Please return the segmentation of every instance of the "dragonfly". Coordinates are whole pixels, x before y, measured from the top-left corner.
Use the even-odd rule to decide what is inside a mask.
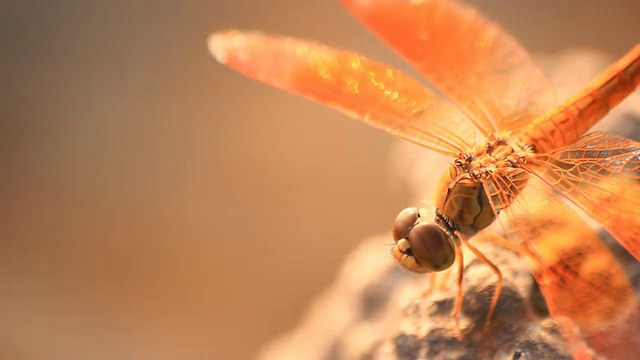
[[[393,225],[393,257],[404,267],[419,274],[445,271],[457,263],[459,295],[462,291],[463,245],[494,271],[498,279],[487,318],[487,325],[498,300],[503,281],[501,271],[469,241],[476,237],[488,237],[518,252],[528,260],[556,319],[565,319],[565,336],[585,342],[589,350],[575,346],[576,357],[588,358],[588,352],[605,355],[640,348],[639,340],[630,339],[628,333],[638,334],[638,306],[629,284],[593,229],[574,211],[581,211],[601,225],[636,258],[640,261],[640,144],[621,135],[588,131],[637,88],[640,82],[640,43],[630,50],[581,91],[558,105],[551,82],[512,36],[471,7],[453,0],[341,0],[343,6],[416,69],[429,86],[393,67],[352,52],[305,40],[265,34],[258,31],[222,30],[211,35],[207,45],[217,61],[256,80],[325,105],[387,133],[453,159],[438,185],[433,218],[427,218],[417,206],[401,211]],[[488,230],[493,223],[504,228],[506,240],[490,234]],[[458,296],[453,316],[460,310],[462,296]]]

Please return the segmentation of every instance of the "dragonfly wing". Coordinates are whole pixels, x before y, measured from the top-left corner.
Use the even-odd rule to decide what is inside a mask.
[[[623,137],[604,132],[595,132],[586,135],[570,146],[545,154],[536,156],[525,164],[528,169],[559,193],[565,196],[603,226],[640,262],[640,143]]]
[[[473,146],[477,134],[466,117],[452,106],[411,77],[398,70],[351,52],[335,49],[315,43],[290,38],[270,36],[255,32],[228,31],[211,35],[208,47],[217,60],[246,75],[273,86],[329,106],[379,129],[446,155],[454,155]]]
[[[476,127],[486,136],[499,130],[516,132],[537,116],[542,114],[555,105],[555,95],[548,80],[518,43],[498,26],[485,19],[475,10],[452,1],[424,0],[413,1],[399,0],[342,0],[343,4],[361,21],[399,53],[442,93],[458,105],[473,120]]]
[[[640,316],[637,299],[629,280],[611,252],[602,242],[596,232],[573,211],[545,184],[534,177],[529,177],[527,185],[511,205],[503,211],[504,215],[500,220],[507,232],[507,237],[515,242],[515,247],[529,262],[534,276],[541,289],[553,318],[559,323],[561,331],[576,358],[582,358],[581,354],[591,353],[600,358],[623,358],[630,353],[636,353],[640,348]]]

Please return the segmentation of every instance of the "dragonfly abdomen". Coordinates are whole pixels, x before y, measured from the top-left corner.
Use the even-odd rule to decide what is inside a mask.
[[[633,92],[640,84],[640,45],[637,45],[628,53],[604,72],[587,88],[551,111],[535,120],[525,130],[521,139],[522,143],[531,145],[536,153],[545,153],[572,144],[602,118],[613,108]]]

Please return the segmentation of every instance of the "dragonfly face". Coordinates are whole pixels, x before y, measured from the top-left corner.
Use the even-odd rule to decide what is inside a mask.
[[[395,244],[391,252],[393,256],[402,266],[411,271],[419,273],[439,272],[448,269],[455,262],[455,245],[460,241],[455,241],[456,237],[448,224],[442,224],[442,220],[429,223],[423,221],[418,208],[408,208],[401,211],[395,221],[392,232]]]

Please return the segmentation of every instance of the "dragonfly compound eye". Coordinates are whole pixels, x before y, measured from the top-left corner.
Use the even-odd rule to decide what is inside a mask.
[[[453,242],[447,234],[436,225],[424,222],[419,222],[420,216],[417,208],[407,208],[400,212],[395,221],[392,231],[395,245],[391,251],[394,258],[405,268],[411,271],[419,273],[425,273],[442,271],[448,269],[453,263],[455,259],[455,250]]]
[[[436,225],[429,223],[420,223],[412,227],[408,240],[412,255],[417,263],[430,271],[436,272],[446,270],[452,265],[455,260],[455,250],[453,242],[447,234]]]
[[[420,216],[417,208],[407,208],[401,211],[397,217],[394,223],[392,231],[393,238],[396,243],[400,240],[408,238],[412,228],[415,226]]]

